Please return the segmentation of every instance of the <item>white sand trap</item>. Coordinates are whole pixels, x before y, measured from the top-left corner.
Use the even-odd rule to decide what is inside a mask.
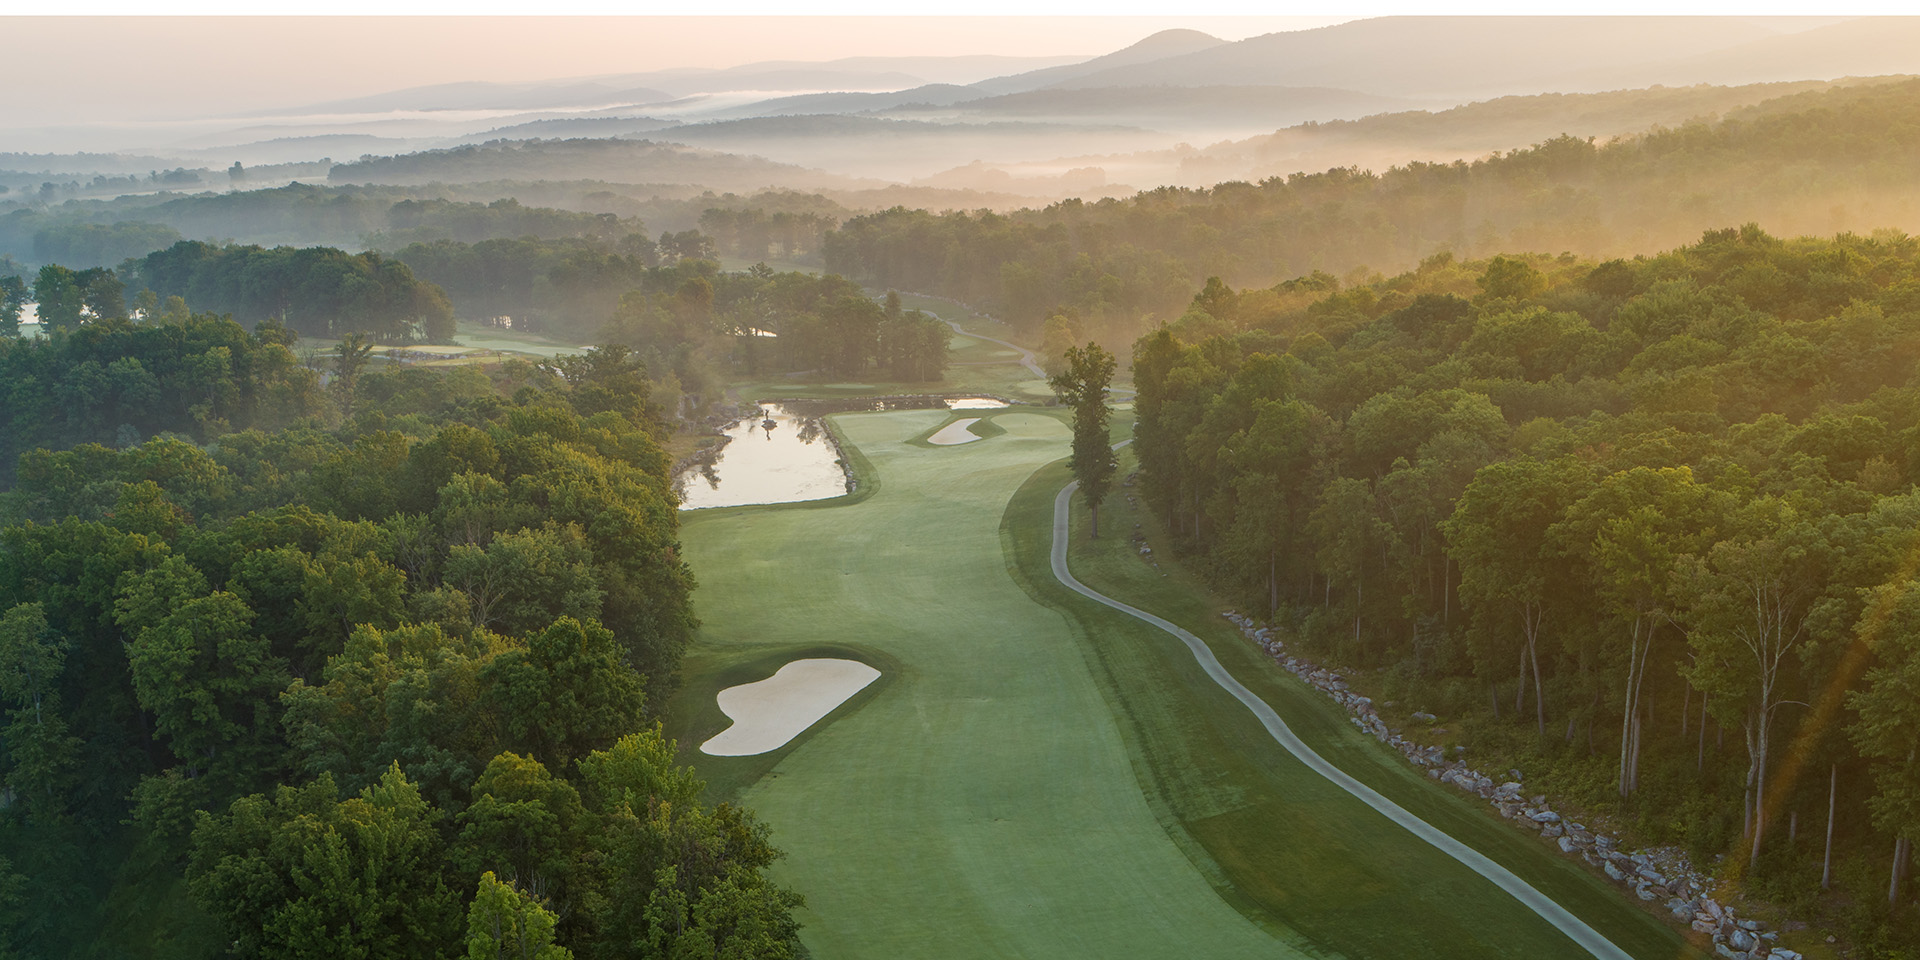
[[[766,680],[727,688],[716,695],[720,709],[736,723],[701,745],[701,752],[715,756],[748,756],[767,752],[782,747],[880,676],[880,672],[861,662],[842,659],[813,658],[791,661]]]
[[[929,443],[939,445],[954,445],[972,442],[983,438],[969,431],[970,426],[979,422],[979,418],[967,418],[952,423],[927,438]]]

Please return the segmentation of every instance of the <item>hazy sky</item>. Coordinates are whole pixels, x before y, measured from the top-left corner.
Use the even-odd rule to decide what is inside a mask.
[[[186,17],[5,18],[0,73],[0,125],[35,125],[159,119],[298,105],[422,85],[467,80],[540,80],[685,67],[724,67],[764,60],[828,60],[850,56],[999,54],[1019,56],[1098,55],[1116,50],[1164,28],[1187,27],[1230,39],[1341,22],[1353,17],[788,17],[736,16],[728,17],[282,17],[260,18]]]

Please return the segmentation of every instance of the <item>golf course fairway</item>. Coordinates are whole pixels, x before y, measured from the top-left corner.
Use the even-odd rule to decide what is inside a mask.
[[[1585,957],[1590,955],[1511,896],[1335,786],[1277,746],[1244,707],[1207,679],[1185,647],[1153,628],[1056,589],[1041,589],[1054,497],[1067,477],[1053,462],[1067,454],[1068,428],[1053,416],[1015,410],[994,415],[995,442],[940,448],[912,442],[949,418],[945,410],[843,415],[832,420],[863,473],[861,492],[835,501],[705,510],[682,515],[685,553],[698,578],[702,630],[668,710],[670,731],[716,794],[739,799],[769,824],[786,857],[774,874],[807,898],[802,939],[815,958]],[[1517,832],[1391,764],[1328,709],[1279,690],[1272,667],[1247,681],[1332,761],[1526,878],[1642,960],[1689,955],[1679,938]],[[811,657],[859,658],[883,676],[781,749],[750,757],[709,757],[688,749],[728,725],[713,699],[718,690],[771,677],[786,662]],[[1228,650],[1221,660],[1242,676],[1253,661]]]

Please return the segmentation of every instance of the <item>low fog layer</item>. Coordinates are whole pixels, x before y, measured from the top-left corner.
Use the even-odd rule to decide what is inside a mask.
[[[1920,73],[1920,18],[1834,19],[1669,18],[1386,18],[1230,41],[1195,30],[1165,30],[1101,57],[869,56],[819,62],[769,61],[724,69],[678,69],[561,80],[442,84],[159,124],[9,131],[0,165],[0,255],[26,266],[60,256],[78,265],[108,265],[182,237],[394,250],[419,239],[703,230],[709,208],[811,218],[778,252],[818,257],[820,231],[858,214],[897,206],[1008,211],[1069,199],[1125,198],[1160,186],[1200,187],[1346,168],[1382,173],[1411,164],[1482,160],[1567,136],[1602,147],[1615,140],[1817,107],[1803,98],[1849,95]],[[1691,209],[1622,217],[1603,209],[1569,208],[1566,228],[1550,234],[1484,214],[1455,240],[1459,250],[1490,237],[1601,253],[1655,235],[1681,238],[1724,206],[1729,184],[1692,190]],[[1797,229],[1908,227],[1906,199],[1828,171],[1767,209]],[[553,214],[446,214],[445,221],[390,212],[414,202],[487,205],[504,200]]]

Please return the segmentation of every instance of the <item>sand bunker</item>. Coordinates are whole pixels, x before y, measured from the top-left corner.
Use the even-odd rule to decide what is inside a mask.
[[[782,747],[880,676],[880,672],[861,662],[842,659],[815,658],[792,661],[765,680],[728,688],[717,693],[718,706],[735,723],[701,745],[701,752],[715,756],[748,756],[767,752]]]
[[[939,445],[954,445],[972,442],[982,438],[967,429],[974,424],[979,422],[979,418],[966,418],[950,424],[927,438],[929,443]]]
[[[988,397],[969,397],[967,398],[950,398],[945,402],[950,410],[974,409],[994,409],[1005,408],[1010,405],[1005,401]]]

